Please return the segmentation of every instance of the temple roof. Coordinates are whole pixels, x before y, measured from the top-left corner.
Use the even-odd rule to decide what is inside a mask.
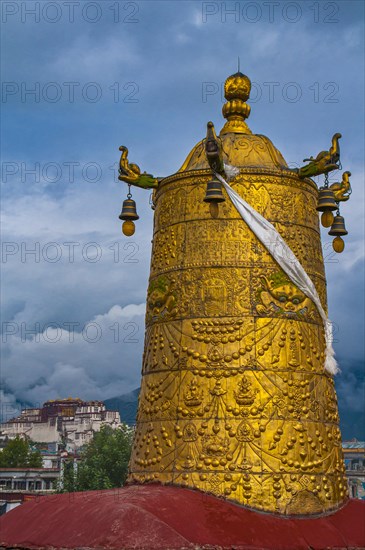
[[[256,512],[204,493],[184,488],[155,485],[125,487],[120,489],[45,496],[23,504],[0,518],[0,544],[1,548],[44,549],[122,549],[157,550],[197,548],[255,550],[259,549],[274,550],[319,550],[325,548],[363,548],[365,543],[362,521],[365,505],[359,500],[351,500],[336,512],[317,518],[285,518],[272,514]]]

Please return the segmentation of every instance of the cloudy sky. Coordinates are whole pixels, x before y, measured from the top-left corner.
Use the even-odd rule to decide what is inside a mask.
[[[36,404],[55,397],[107,398],[130,391],[139,385],[143,339],[145,298],[149,271],[152,218],[148,192],[134,191],[140,217],[135,235],[129,239],[122,236],[118,216],[126,188],[115,177],[119,144],[128,145],[130,159],[157,176],[176,172],[195,143],[204,137],[206,122],[212,120],[221,127],[222,85],[226,77],[237,70],[237,57],[253,84],[249,124],[253,132],[268,135],[292,167],[301,163],[302,159],[327,148],[334,132],[342,132],[341,153],[343,169],[352,171],[353,196],[342,208],[349,233],[343,255],[333,256],[328,235],[323,235],[331,317],[336,329],[336,349],[343,373],[336,378],[342,406],[358,415],[363,409],[364,320],[363,287],[364,256],[363,27],[363,1],[315,2],[83,1],[2,2],[2,109],[3,113],[2,184],[3,245],[2,252],[2,413],[6,419],[23,404]]]

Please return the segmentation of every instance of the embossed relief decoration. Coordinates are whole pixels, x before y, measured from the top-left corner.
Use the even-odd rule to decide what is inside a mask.
[[[206,179],[193,177],[191,181],[184,179],[184,188],[179,192],[177,180],[167,185],[157,201],[150,284],[148,290],[143,375],[130,479],[140,482],[158,481],[191,487],[223,496],[257,509],[287,514],[320,513],[335,507],[346,498],[346,481],[344,474],[336,397],[332,378],[323,372],[324,352],[323,324],[313,303],[286,278],[263,245],[249,232],[227,201],[222,205],[220,219],[211,219],[203,201]],[[247,175],[235,184],[244,197],[275,223],[313,279],[325,304],[325,283],[313,192],[305,188],[305,183],[289,178]]]
[[[147,299],[146,323],[159,319],[170,319],[176,316],[178,310],[177,307],[177,289],[176,280],[173,276],[167,277],[169,276],[160,275],[160,276],[152,280],[149,285]]]
[[[285,235],[285,239],[293,252],[305,269],[308,274],[316,285],[315,277],[320,278],[324,281],[325,277],[323,261],[322,248],[320,243],[319,234],[311,229],[298,226],[292,226],[288,227],[281,224],[276,224],[276,228],[280,234]]]
[[[152,251],[151,262],[151,275],[157,272],[162,272],[171,270],[180,266],[182,261],[182,244],[184,241],[184,225],[175,225],[166,229],[162,229],[157,233],[155,234]]]
[[[260,316],[277,317],[284,317],[292,319],[311,321],[318,320],[318,314],[314,305],[310,299],[287,278],[282,271],[271,272],[270,276],[262,275],[252,280],[252,292],[255,310]]]
[[[164,228],[172,223],[176,221],[183,221],[186,208],[186,188],[176,185],[167,191],[158,192],[156,196],[155,224],[155,228]]]
[[[229,183],[244,199],[263,215],[262,208],[268,204],[268,214],[267,219],[276,220],[283,222],[288,221],[292,224],[298,223],[309,227],[318,228],[318,214],[316,217],[317,196],[318,192],[307,185],[300,182],[291,176],[286,176],[284,171],[280,176],[269,174],[250,174],[249,171],[239,174]]]
[[[274,146],[270,140],[265,136],[248,133],[240,136],[231,133],[227,133],[220,136],[222,140],[223,154],[224,161],[234,166],[254,166],[259,167],[266,166],[274,169],[286,167],[286,163],[280,152]],[[184,171],[198,169],[205,169],[209,167],[207,162],[203,144],[200,141],[194,148],[179,171]]]
[[[317,513],[331,506],[339,498],[344,498],[346,489],[341,452],[341,437],[333,415],[334,407],[323,407],[323,393],[335,399],[331,380],[317,374],[278,373],[241,367],[229,369],[215,368],[213,372],[206,368],[193,370],[182,369],[178,378],[170,373],[160,373],[152,383],[149,376],[145,377],[141,397],[133,467],[133,479],[169,481],[198,488],[233,498],[255,508],[269,509],[279,512],[302,513],[300,506],[309,491],[312,495],[310,512]]]

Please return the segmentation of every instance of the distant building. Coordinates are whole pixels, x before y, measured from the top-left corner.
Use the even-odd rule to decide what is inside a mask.
[[[55,492],[58,483],[62,483],[64,463],[71,458],[75,465],[79,457],[78,451],[92,439],[93,433],[99,431],[102,425],[108,425],[115,429],[121,426],[120,415],[118,411],[107,411],[103,402],[97,401],[84,402],[80,399],[70,398],[46,401],[41,408],[24,409],[19,416],[0,425],[0,446],[4,446],[8,440],[17,437],[29,438],[41,453],[43,468],[0,468],[0,515],[9,511],[27,500],[35,498],[40,495]]]
[[[0,425],[0,434],[2,438],[27,437],[31,440],[38,443],[56,443],[63,446],[68,452],[75,452],[91,440],[94,432],[99,431],[102,425],[106,424],[115,429],[121,426],[119,411],[107,411],[103,402],[99,401],[86,402],[76,398],[52,400],[45,402],[41,408],[24,409],[19,416]]]
[[[52,468],[0,468],[0,516],[26,501],[35,498],[39,495],[49,494],[55,491],[57,482],[60,476],[60,467]]]
[[[360,442],[355,439],[351,441],[345,441],[342,445],[343,447],[344,457],[346,468],[346,474],[348,479],[349,489],[349,494],[351,498],[357,498],[365,500],[365,442]]]

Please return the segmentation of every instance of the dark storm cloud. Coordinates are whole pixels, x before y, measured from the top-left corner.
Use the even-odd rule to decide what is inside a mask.
[[[20,402],[36,402],[67,394],[104,398],[130,390],[139,385],[143,337],[144,304],[149,270],[152,217],[148,192],[133,190],[140,217],[135,235],[129,241],[120,235],[119,210],[127,189],[114,180],[119,145],[128,144],[130,160],[158,176],[176,172],[195,143],[204,137],[206,122],[213,119],[218,129],[221,124],[221,86],[227,76],[236,70],[237,54],[241,59],[241,68],[255,83],[249,125],[254,132],[269,135],[289,163],[300,164],[302,159],[328,147],[333,133],[342,131],[342,165],[352,172],[353,197],[342,209],[349,232],[345,252],[333,262],[331,256],[326,260],[331,318],[339,329],[335,345],[343,373],[337,379],[345,400],[356,389],[358,367],[363,359],[363,229],[363,137],[360,116],[363,106],[363,83],[358,74],[363,58],[362,2],[335,2],[339,10],[333,15],[320,3],[316,14],[306,1],[294,3],[300,6],[300,18],[282,1],[272,18],[260,2],[262,14],[254,23],[254,13],[244,12],[246,2],[241,2],[239,15],[224,15],[223,2],[212,2],[213,13],[207,13],[207,2],[131,2],[132,6],[117,13],[110,9],[116,2],[97,2],[102,12],[99,20],[91,24],[92,11],[82,14],[76,9],[73,24],[64,10],[59,21],[50,24],[51,12],[41,15],[39,22],[21,13],[23,1],[16,15],[8,15],[3,27],[5,45],[3,71],[8,86],[3,105],[3,123],[9,137],[3,151],[3,211],[7,261],[3,263],[4,311],[3,320],[14,325],[7,325],[2,375],[7,385],[3,389],[9,408]],[[139,326],[138,343],[112,343],[114,323],[122,329],[129,321]],[[84,325],[100,322],[107,336],[92,344],[81,335]],[[50,323],[63,327],[62,338],[53,344],[44,333]],[[21,325],[30,330],[39,325],[40,343],[30,334],[22,341]],[[72,344],[64,323],[78,322]],[[70,257],[70,244],[75,243],[73,262]],[[101,251],[101,257],[95,262],[92,258]],[[341,363],[348,358],[347,372]],[[35,88],[36,96],[26,93]],[[60,251],[60,260],[52,260]]]

